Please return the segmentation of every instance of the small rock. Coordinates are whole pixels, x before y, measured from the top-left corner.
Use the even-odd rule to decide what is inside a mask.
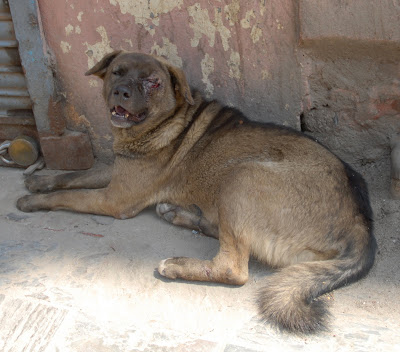
[[[10,220],[17,221],[19,221],[24,220],[30,217],[29,215],[23,214],[10,213],[5,216]]]

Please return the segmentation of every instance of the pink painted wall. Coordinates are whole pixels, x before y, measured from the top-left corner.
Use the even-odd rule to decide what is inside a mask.
[[[57,71],[61,92],[65,98],[65,116],[71,129],[86,129],[90,132],[96,155],[101,156],[110,154],[107,150],[110,145],[109,125],[100,95],[101,83],[97,78],[84,76],[84,72],[113,49],[122,49],[162,55],[185,70],[191,85],[203,91],[207,97],[219,99],[225,103],[241,108],[250,118],[266,121],[273,121],[297,127],[301,108],[300,85],[300,73],[295,53],[297,40],[296,25],[297,9],[291,0],[275,2],[262,0],[244,1],[235,0],[219,1],[191,0],[141,1],[121,0],[40,0],[39,4],[46,38],[55,55]]]

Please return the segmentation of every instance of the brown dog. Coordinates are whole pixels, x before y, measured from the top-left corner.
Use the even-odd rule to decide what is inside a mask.
[[[301,134],[286,128],[251,122],[236,110],[222,106],[216,101],[208,102],[197,92],[191,92],[183,72],[162,59],[148,55],[118,51],[108,55],[86,73],[96,75],[104,80],[103,94],[109,108],[114,138],[115,161],[112,169],[101,173],[94,171],[73,173],[57,176],[30,177],[25,182],[31,192],[52,191],[56,189],[87,188],[78,190],[29,195],[18,200],[17,207],[23,211],[65,209],[81,212],[108,215],[121,219],[134,217],[147,206],[158,203],[157,212],[161,217],[174,224],[196,229],[220,239],[220,250],[214,259],[173,258],[162,261],[157,270],[166,278],[217,282],[242,286],[248,280],[248,263],[250,255],[280,270],[265,279],[266,284],[259,294],[259,307],[262,318],[281,328],[295,332],[308,333],[324,328],[327,313],[321,295],[358,279],[368,272],[374,262],[375,246],[367,191],[362,178],[323,147]]]

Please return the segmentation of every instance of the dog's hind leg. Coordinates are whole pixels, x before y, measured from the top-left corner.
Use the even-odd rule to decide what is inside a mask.
[[[218,228],[209,222],[203,215],[201,210],[198,206],[194,205],[189,206],[189,209],[185,209],[179,206],[171,204],[165,203],[161,203],[157,205],[156,210],[157,214],[163,219],[175,225],[185,227],[189,229],[198,231],[209,237],[213,237],[218,239]]]
[[[249,246],[242,237],[235,237],[229,227],[220,224],[219,238],[220,244],[220,249],[217,255],[211,260],[201,260],[192,258],[180,257],[167,259],[160,262],[158,270],[161,275],[171,279],[181,279],[193,281],[199,281],[216,282],[234,285],[242,285],[246,283],[248,276]]]
[[[30,176],[25,179],[25,184],[29,191],[34,192],[47,192],[59,189],[75,189],[84,188],[88,189],[105,188],[110,183],[113,167],[104,165],[102,168],[95,168],[83,171],[72,172],[56,175],[34,175]]]

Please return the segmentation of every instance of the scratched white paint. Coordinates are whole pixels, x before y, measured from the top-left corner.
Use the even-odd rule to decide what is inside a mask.
[[[222,15],[218,8],[215,8],[214,16],[214,20],[212,22],[209,16],[208,9],[202,9],[200,3],[196,3],[193,5],[188,7],[189,16],[193,18],[193,22],[190,22],[189,25],[192,29],[194,33],[194,36],[191,40],[191,46],[196,48],[199,44],[199,42],[203,35],[207,37],[210,46],[214,48],[216,32],[219,32],[224,50],[226,51],[229,49],[229,45],[228,41],[231,36],[230,30],[223,25]]]
[[[75,33],[77,34],[81,34],[81,29],[79,25],[75,27]]]
[[[211,82],[209,78],[209,76],[215,69],[214,62],[214,58],[210,57],[211,56],[207,53],[206,52],[205,56],[201,62],[201,69],[203,77],[202,78],[202,82],[206,85],[205,92],[207,98],[211,97],[214,91],[214,86]]]
[[[122,14],[131,14],[135,19],[135,24],[141,24],[151,35],[155,34],[154,26],[159,26],[159,18],[161,14],[169,13],[169,12],[178,7],[179,9],[183,4],[183,0],[157,0],[159,1],[137,0],[134,1],[130,0],[109,0],[111,5],[115,6],[119,5]]]
[[[163,42],[163,46],[161,47],[157,44],[156,43],[152,46],[151,51],[152,54],[155,54],[159,56],[163,56],[167,58],[169,62],[178,67],[182,68],[182,60],[180,56],[179,58],[177,46],[175,44],[171,43],[169,39],[165,37],[162,38]]]
[[[60,42],[60,46],[64,54],[68,53],[70,52],[72,47],[71,46],[68,42],[62,41]]]
[[[106,30],[103,26],[99,26],[96,30],[101,36],[101,41],[94,44],[90,44],[87,42],[83,43],[87,48],[86,54],[88,58],[88,68],[94,67],[94,64],[101,60],[106,54],[112,52],[113,50],[110,45],[110,41],[107,34]]]
[[[78,13],[77,18],[79,22],[82,22],[82,15],[84,14],[82,11]]]

